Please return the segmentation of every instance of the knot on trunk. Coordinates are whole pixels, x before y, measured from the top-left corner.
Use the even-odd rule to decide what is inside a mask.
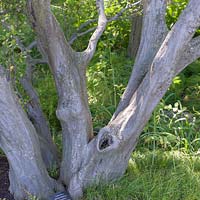
[[[113,140],[111,135],[103,135],[105,136],[101,138],[99,142],[99,149],[102,150],[110,146],[111,144],[112,146]]]
[[[97,144],[97,150],[100,152],[110,151],[109,150],[117,148],[119,145],[120,140],[117,137],[114,133],[115,132],[109,129],[111,128],[106,127],[102,129],[101,130],[98,135]]]

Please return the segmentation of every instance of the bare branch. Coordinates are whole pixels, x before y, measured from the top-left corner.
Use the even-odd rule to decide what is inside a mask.
[[[79,33],[74,33],[69,41],[69,44],[72,45],[76,39],[77,39],[82,36],[87,34],[95,30],[96,28],[97,27],[92,27],[94,28],[91,28],[86,31]]]
[[[77,31],[78,32],[79,32],[90,24],[94,22],[98,21],[98,19],[91,19],[86,22],[80,25],[80,26]]]
[[[27,60],[26,61],[29,65],[33,65],[34,66],[40,64],[48,64],[48,62],[46,58],[40,58],[36,59],[38,58],[33,58],[29,55],[27,55]]]
[[[124,110],[120,112],[114,120],[110,124],[117,121],[123,124],[122,129],[124,133],[123,137],[127,137],[130,139],[139,128],[141,131],[147,121],[150,117],[152,112],[159,101],[163,96],[167,90],[171,83],[173,78],[177,72],[177,64],[179,64],[181,59],[188,47],[195,44],[198,48],[199,44],[199,38],[191,40],[196,30],[200,24],[200,15],[199,11],[200,7],[198,0],[190,0],[187,6],[180,16],[178,20],[166,37],[162,44],[158,50],[156,55],[151,63],[151,67],[144,78],[134,94],[130,98],[129,104]],[[188,64],[188,58],[187,62],[183,62],[182,65]],[[127,119],[128,114],[131,118]],[[189,55],[187,52],[186,54],[188,57]],[[192,51],[189,53],[193,53],[193,49]]]
[[[52,167],[54,163],[58,164],[59,161],[57,155],[57,150],[55,145],[51,137],[51,134],[49,126],[41,107],[40,100],[38,95],[32,84],[33,72],[33,71],[37,64],[44,64],[48,62],[44,59],[34,59],[29,55],[27,55],[26,62],[26,71],[22,78],[21,77],[20,82],[27,95],[29,96],[30,100],[25,106],[26,106],[26,110],[28,115],[32,122],[36,130],[39,137],[39,141],[41,146],[42,146],[41,151],[43,159],[47,167],[48,168]],[[24,50],[28,53],[28,49]]]
[[[33,42],[29,44],[26,48],[27,50],[31,50],[33,48],[37,46],[37,41],[33,41]]]
[[[181,56],[177,64],[175,65],[177,66],[176,69],[176,74],[180,73],[184,68],[193,62],[200,57],[200,36],[193,38],[186,48],[185,52],[184,50],[183,56]]]
[[[137,53],[135,64],[128,84],[126,89],[122,97],[118,107],[112,119],[113,119],[127,106],[128,106],[130,99],[141,83],[144,77],[150,68],[152,62],[155,56],[166,36],[168,32],[168,31],[165,20],[166,6],[166,1],[164,0],[147,0],[149,1],[144,1],[143,12],[144,12],[143,17],[142,33],[141,38],[139,49]]]
[[[89,41],[89,43],[87,49],[83,52],[84,56],[85,65],[87,65],[92,58],[94,54],[96,49],[97,43],[102,34],[105,29],[107,23],[107,19],[105,14],[104,5],[104,0],[96,0],[97,7],[99,12],[98,25],[95,31],[92,35]]]
[[[112,22],[112,21],[116,20],[123,15],[124,12],[133,7],[141,4],[141,0],[140,0],[136,2],[131,4],[127,4],[125,8],[121,9],[116,15],[108,19],[108,22]]]
[[[86,22],[82,24],[81,24],[76,33],[74,33],[71,37],[69,41],[69,44],[73,44],[75,40],[82,36],[83,36],[95,30],[98,27],[94,27],[82,32],[80,31],[85,28],[92,23],[98,21],[98,19],[91,19]],[[136,2],[132,4],[127,4],[126,7],[121,9],[115,16],[108,18],[107,23],[109,23],[113,21],[118,20],[124,13],[124,12],[133,7],[140,4],[141,2],[142,1],[137,1],[139,2]],[[140,9],[137,9],[133,11],[135,12],[133,13],[137,13]]]

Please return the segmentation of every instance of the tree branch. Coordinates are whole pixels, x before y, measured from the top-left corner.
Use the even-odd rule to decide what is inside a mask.
[[[83,28],[84,29],[85,28],[92,23],[98,21],[98,19],[93,19],[89,20],[82,24],[80,26],[76,32],[75,34],[74,32],[69,40],[69,43],[72,44],[73,44],[75,40],[83,35],[84,35],[95,30],[96,28],[96,27],[89,29],[86,31],[81,32]]]
[[[85,28],[92,23],[98,21],[98,19],[93,19],[89,20],[82,24],[80,26],[76,32],[76,33],[73,34],[70,39],[69,42],[70,45],[74,43],[74,41],[78,39],[78,38],[87,34],[95,30],[98,27],[93,27],[85,31],[81,32],[83,28],[84,29]],[[117,20],[122,16],[124,12],[131,8],[140,4],[141,2],[142,1],[138,1],[136,2],[131,4],[127,4],[126,7],[121,9],[115,16],[108,18],[107,22],[109,23],[113,21]],[[139,11],[138,9],[133,11],[135,11],[135,13]]]
[[[73,50],[66,40],[63,32],[59,24],[52,13],[50,7],[50,0],[28,0],[28,3],[27,3],[29,18],[32,24],[32,25],[38,36],[38,46],[42,54],[46,56],[50,65],[51,68],[55,75],[57,75],[59,65],[65,65],[65,63],[60,63],[60,60],[56,59],[57,56],[57,58],[62,57],[66,57],[66,63],[69,63],[74,55],[75,54]],[[57,83],[57,77],[55,80],[56,80]]]
[[[197,11],[200,9],[200,5],[198,0],[190,0],[187,7],[182,13],[178,20],[175,24],[172,29],[168,34],[163,42],[151,64],[151,67],[144,78],[134,94],[133,94],[131,98],[128,106],[121,112],[118,115],[109,125],[116,124],[122,124],[120,133],[122,133],[123,137],[129,140],[132,138],[136,139],[139,136],[136,134],[141,132],[144,126],[149,119],[153,110],[165,93],[170,85],[174,76],[175,76],[177,72],[176,70],[178,65],[185,54],[186,49],[192,45],[196,44],[199,45],[199,39],[192,40],[193,35],[200,24],[200,13]],[[189,58],[182,65],[188,64]],[[187,57],[190,54],[186,53]]]
[[[79,33],[74,33],[69,41],[69,43],[71,46],[74,42],[76,40],[80,37],[85,35],[95,30],[96,28],[97,27],[92,27],[94,28],[91,28],[83,32]]]
[[[144,77],[150,68],[152,62],[156,54],[160,47],[168,32],[165,20],[166,5],[166,1],[164,0],[145,0],[144,3],[143,8],[144,12],[143,17],[142,34],[139,49],[136,58],[132,73],[128,84],[126,89],[122,97],[118,107],[111,120],[112,120],[127,106],[128,106],[130,99],[141,83]]]
[[[183,54],[180,58],[177,64],[176,63],[176,67],[177,65],[175,73],[177,74],[179,73],[186,67],[200,57],[200,36],[193,38],[187,46]]]
[[[59,165],[59,161],[57,151],[57,149],[51,137],[51,132],[48,123],[44,114],[42,110],[39,97],[37,93],[32,84],[32,80],[33,70],[37,64],[45,64],[48,62],[44,59],[34,59],[29,55],[27,55],[26,62],[27,66],[26,67],[26,71],[22,78],[21,77],[20,82],[27,95],[29,96],[30,100],[26,105],[26,107],[27,113],[35,128],[39,137],[39,140],[41,148],[41,153],[46,166],[46,167],[50,169],[55,164]],[[27,48],[23,47],[27,50],[25,51],[28,52]]]
[[[26,48],[27,50],[31,50],[33,48],[37,46],[37,41],[34,41],[30,43]]]
[[[89,63],[92,58],[94,54],[96,49],[97,43],[99,39],[103,33],[105,29],[107,23],[107,19],[105,14],[104,5],[104,0],[96,0],[96,2],[99,14],[98,23],[98,25],[95,31],[92,35],[89,41],[89,43],[87,49],[83,52],[84,56],[85,66]]]
[[[125,8],[123,8],[114,16],[108,19],[108,22],[111,22],[116,20],[123,15],[124,12],[133,7],[141,4],[141,0],[138,1],[131,4],[127,4]]]
[[[36,59],[32,58],[29,54],[29,51],[37,44],[35,40],[27,47],[23,44],[19,37],[15,36],[14,37],[18,46],[22,52],[27,54],[26,63],[26,71],[22,78],[21,77],[20,82],[27,95],[29,96],[30,100],[26,105],[26,109],[28,116],[31,120],[36,130],[39,137],[39,141],[40,143],[42,156],[44,161],[47,168],[51,168],[54,164],[58,164],[59,162],[57,154],[57,150],[55,145],[52,140],[51,135],[50,129],[47,121],[42,110],[39,97],[35,89],[33,88],[32,81],[33,68],[38,64],[46,64],[48,60],[41,58],[43,59]],[[2,21],[3,26],[7,29],[11,30],[9,25]]]

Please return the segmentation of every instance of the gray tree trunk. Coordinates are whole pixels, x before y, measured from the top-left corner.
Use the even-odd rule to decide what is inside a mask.
[[[37,93],[33,87],[32,82],[32,75],[33,65],[27,58],[27,67],[26,72],[22,79],[21,78],[21,83],[28,96],[30,97],[30,101],[27,103],[26,108],[28,116],[35,128],[39,138],[41,152],[43,160],[47,168],[50,169],[55,166],[60,164],[59,163],[58,154],[57,149],[55,145],[52,140],[51,133],[48,122],[47,121],[41,108],[40,101]]]
[[[58,23],[50,10],[50,0],[28,0],[28,12],[31,23],[36,33],[42,54],[46,55],[55,80],[59,101],[57,111],[57,116],[60,121],[62,126],[63,142],[63,152],[60,179],[67,187],[74,200],[81,197],[85,188],[92,184],[115,179],[123,175],[127,167],[130,156],[137,143],[137,139],[150,117],[153,110],[168,88],[174,76],[183,69],[188,64],[200,56],[200,38],[193,38],[195,31],[200,25],[200,7],[199,0],[191,0],[170,32],[166,29],[165,18],[166,0],[148,0],[144,1],[144,14],[142,35],[139,50],[137,54],[135,65],[127,88],[115,113],[108,125],[100,130],[99,134],[93,138],[92,131],[91,115],[88,106],[86,87],[86,67],[94,54],[98,40],[106,27],[107,20],[104,11],[103,0],[97,0],[97,6],[99,10],[99,14],[98,25],[89,42],[87,49],[82,52],[74,52],[65,37]],[[26,184],[32,194],[45,197],[53,191],[54,183],[48,176],[43,165],[35,130],[25,116],[22,110],[15,110],[20,108],[10,96],[12,96],[12,91],[5,94],[5,90],[10,90],[3,78],[0,100],[0,108],[4,111],[0,118],[0,127],[1,132],[0,143],[10,161],[11,167],[11,174],[17,174],[14,177],[14,183],[19,182],[23,186],[22,179],[25,179]],[[26,156],[21,154],[22,150],[28,153],[28,157],[32,158],[31,164],[35,170],[31,171],[38,180],[34,182],[29,181],[30,177],[27,168],[30,172],[31,167],[29,163],[26,164]],[[11,191],[20,194],[24,194],[22,188],[12,189],[14,187],[11,183]],[[8,105],[4,103],[8,97],[13,113],[8,109],[4,110]],[[26,166],[24,168],[15,158],[21,157]],[[11,128],[7,130],[4,123],[10,120],[11,116],[13,118],[8,125]],[[17,130],[17,134],[23,133],[23,137],[18,135],[16,139],[13,130]],[[20,123],[14,123],[16,119],[13,115],[17,111],[17,118]],[[43,194],[38,189],[43,184]],[[12,154],[11,156],[9,146],[12,146]],[[40,173],[41,178],[38,178],[38,173]],[[13,164],[10,158],[14,159]],[[19,169],[21,170],[18,177]],[[21,178],[21,174],[25,175]]]
[[[39,197],[47,197],[54,192],[58,188],[57,184],[54,180],[49,177],[44,164],[42,158],[40,151],[39,141],[36,132],[34,128],[19,104],[12,88],[9,82],[6,78],[6,74],[2,67],[0,67],[0,146],[6,155],[8,159],[10,167],[9,177],[10,179],[10,192],[13,193],[16,200],[21,200],[28,197],[30,194],[35,195]]]
[[[142,30],[142,19],[143,19],[142,15],[136,15],[138,16],[133,16],[132,19],[132,23],[131,30],[129,38],[128,51],[128,56],[131,58],[135,59],[135,58],[137,54],[137,52],[139,48],[141,36]]]

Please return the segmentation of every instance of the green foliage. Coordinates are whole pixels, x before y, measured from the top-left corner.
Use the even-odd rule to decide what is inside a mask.
[[[197,151],[200,147],[200,133],[199,129],[200,119],[199,120],[200,113],[197,112],[193,113],[189,112],[186,108],[182,106],[180,102],[176,102],[173,106],[170,104],[167,106],[163,100],[157,107],[153,114],[153,115],[149,122],[145,128],[143,133],[140,138],[139,146],[143,146],[147,147],[152,150],[159,148],[167,150],[172,150],[174,149],[183,151],[188,153]]]
[[[87,189],[85,196],[82,200],[91,200],[95,199],[102,200],[128,200],[171,200],[169,199],[178,200],[196,200],[200,199],[200,195],[199,191],[200,187],[200,161],[199,157],[195,156],[189,156],[185,154],[181,153],[177,151],[166,152],[160,151],[156,151],[152,152],[144,149],[143,151],[138,151],[134,152],[130,161],[128,169],[126,175],[122,179],[109,184],[97,186]]]
[[[116,108],[120,98],[127,84],[128,78],[131,72],[132,68],[133,62],[127,58],[123,52],[122,53],[112,52],[109,48],[109,41],[107,44],[107,49],[103,51],[99,51],[96,54],[94,59],[90,65],[87,72],[88,82],[89,103],[90,105],[93,118],[94,127],[101,127],[105,125],[110,119]],[[104,42],[101,42],[99,46],[104,45]]]
[[[169,90],[168,91],[166,96],[170,96],[167,101],[166,103],[174,103],[179,100],[181,100],[183,105],[184,106],[185,106],[191,111],[200,109],[199,98],[200,100],[200,67],[199,69],[200,62],[197,60],[186,68],[184,71],[174,78]],[[170,94],[174,93],[173,94],[173,95]]]
[[[57,93],[55,88],[55,84],[53,78],[49,69],[47,65],[43,65],[43,66],[38,67],[34,73],[34,77],[32,78],[36,81],[33,82],[33,86],[34,86],[39,96],[42,108],[46,116],[49,121],[49,123],[54,130],[59,130],[60,128],[60,124],[57,118],[56,117],[56,110],[58,101],[57,97]]]
[[[169,29],[171,29],[178,19],[183,10],[185,9],[189,1],[187,0],[172,0],[170,4],[169,3],[167,7],[166,18],[166,22]],[[195,36],[200,35],[200,30],[199,28],[196,32]]]
[[[173,24],[174,25],[182,11],[186,6],[188,2],[188,0],[172,0],[172,2],[167,6],[166,21],[167,24],[169,28],[172,28]]]
[[[49,175],[53,178],[56,179],[60,178],[59,177],[59,170],[57,165],[56,164],[54,165],[49,169],[48,170]]]

